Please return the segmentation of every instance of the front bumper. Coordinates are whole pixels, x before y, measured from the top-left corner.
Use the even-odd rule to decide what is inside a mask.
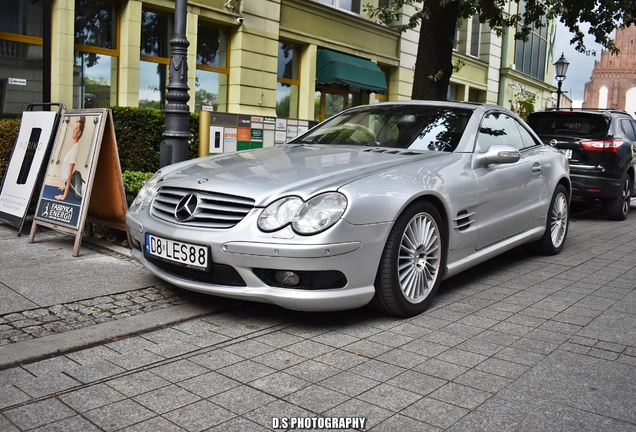
[[[353,309],[369,303],[375,294],[374,283],[378,265],[391,224],[351,225],[342,220],[325,233],[312,236],[298,236],[287,230],[268,234],[260,232],[256,227],[254,213],[249,215],[233,228],[225,230],[186,229],[157,220],[143,212],[135,215],[128,214],[126,220],[133,245],[132,256],[156,276],[176,286],[189,290],[231,298],[275,304],[288,309],[304,311],[332,311]],[[145,232],[183,242],[209,245],[214,265],[210,272],[176,269],[144,254]],[[298,286],[284,287],[273,284],[262,274],[279,270],[295,272],[302,275],[312,274],[311,286]],[[340,273],[344,276],[336,282],[332,276]]]

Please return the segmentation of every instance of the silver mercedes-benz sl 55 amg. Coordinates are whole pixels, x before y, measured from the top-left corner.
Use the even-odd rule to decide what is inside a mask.
[[[463,103],[411,101],[361,106],[344,111],[284,145],[199,158],[164,167],[145,183],[126,215],[132,243],[132,256],[156,276],[181,288],[220,296],[269,303],[300,311],[330,311],[350,309],[369,304],[382,311],[401,316],[417,315],[427,309],[442,280],[520,245],[531,243],[547,255],[561,252],[568,232],[571,187],[567,160],[561,152],[543,144],[527,125],[510,111],[498,106]]]

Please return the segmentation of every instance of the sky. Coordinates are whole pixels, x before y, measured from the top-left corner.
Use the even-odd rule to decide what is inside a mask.
[[[559,22],[558,24],[555,44],[554,57],[555,61],[559,59],[563,53],[566,59],[570,64],[566,73],[566,77],[562,85],[562,89],[570,99],[572,99],[575,107],[580,105],[584,98],[584,93],[585,85],[590,79],[595,60],[600,59],[600,55],[603,47],[595,42],[594,38],[586,33],[588,26],[580,25],[586,35],[584,41],[587,49],[596,50],[596,56],[590,56],[580,53],[575,50],[574,46],[570,45],[570,40],[573,36],[565,26]],[[556,78],[553,83],[556,87]]]

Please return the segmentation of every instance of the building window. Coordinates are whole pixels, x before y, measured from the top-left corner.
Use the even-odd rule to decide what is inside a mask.
[[[534,27],[532,28],[527,41],[517,40],[516,47],[515,66],[516,70],[539,80],[544,80],[546,64],[547,35],[548,31],[547,20],[543,17],[541,27]],[[520,0],[519,7],[519,13],[523,15],[525,8],[525,2]]]
[[[471,34],[471,38],[470,55],[478,58],[480,51],[480,47],[481,25],[478,15],[474,15],[472,18]]]
[[[32,103],[41,103],[43,99],[43,21],[44,10],[42,2],[7,0],[0,0],[0,8],[2,12],[0,16],[0,114],[21,114]]]
[[[164,109],[169,77],[169,66],[170,62],[169,53],[169,42],[173,36],[173,17],[149,10],[142,10],[142,21],[140,63],[139,106],[146,107]]]
[[[278,53],[277,79],[276,102],[276,113],[278,117],[296,118],[298,115],[299,91],[299,70],[300,49],[298,46],[282,42],[279,42]]]
[[[75,54],[73,80],[73,108],[86,108],[109,107],[117,104],[118,38],[117,25],[118,21],[117,4],[108,1],[92,0],[75,0],[75,26],[74,30]]]
[[[227,112],[227,97],[229,72],[227,59],[229,50],[228,43],[228,33],[225,29],[199,22],[197,40],[197,54],[195,102],[195,111],[200,111],[203,106],[212,106],[214,111]]]
[[[362,4],[361,0],[320,0],[321,3],[326,4],[355,13],[356,14],[361,14],[361,4]]]

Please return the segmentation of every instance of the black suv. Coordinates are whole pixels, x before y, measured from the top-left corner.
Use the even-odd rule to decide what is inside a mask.
[[[624,110],[555,110],[536,112],[529,115],[527,122],[544,143],[558,148],[568,157],[574,198],[585,200],[600,201],[604,207],[608,218],[614,220],[624,220],[629,210],[635,177],[636,121]]]

